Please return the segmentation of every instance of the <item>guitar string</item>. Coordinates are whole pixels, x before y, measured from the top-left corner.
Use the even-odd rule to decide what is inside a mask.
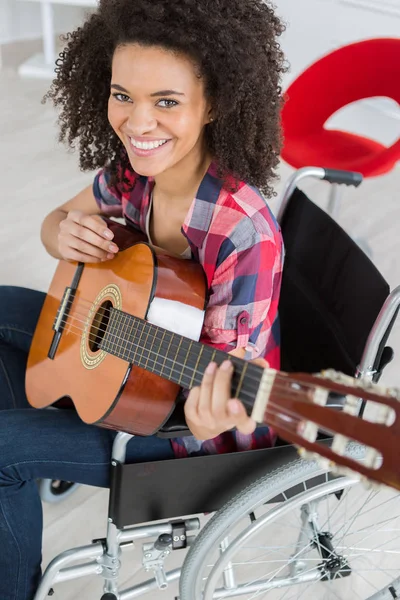
[[[177,367],[184,367],[189,374],[182,374],[182,379],[187,378],[191,379],[193,373],[201,375],[199,370],[191,367],[188,363],[185,364],[175,360],[167,356],[161,358],[157,351],[141,345],[133,341],[126,339],[127,345],[128,343],[136,350],[132,360],[134,364],[138,354],[140,353],[140,356],[138,366],[141,366],[140,361],[149,360],[153,362],[155,367],[157,364],[157,359],[167,361],[173,365],[166,365],[159,372],[155,370],[154,372],[161,375],[163,371],[170,369],[170,373],[178,369],[174,369],[174,364]],[[250,374],[246,379],[250,384],[254,382],[256,385],[252,389],[254,396],[258,389],[260,381],[260,378],[252,377]],[[66,332],[79,337],[83,331],[79,326],[71,325]],[[178,345],[171,346],[172,350],[176,349]],[[111,347],[114,343],[111,340]],[[156,338],[160,343],[160,338]],[[152,359],[152,355],[156,357]],[[208,347],[211,351],[213,350]]]
[[[276,426],[290,435],[294,433],[303,439],[301,435],[297,430],[297,426],[300,422],[305,421],[309,422],[311,419],[294,411],[287,408],[283,408],[281,403],[275,401],[271,399],[266,403],[265,411],[276,409],[272,414],[273,418],[268,419],[269,423],[272,427]],[[278,393],[281,389],[280,400],[293,401],[300,400],[304,401],[305,392],[288,386],[287,384],[293,383],[297,383],[296,380],[289,377],[286,381],[281,384],[276,382],[273,389]],[[248,396],[250,401],[253,403],[259,386],[258,379],[256,387],[252,392],[246,390],[242,390],[242,394]],[[157,360],[149,356],[153,354],[158,358],[158,354],[153,350],[145,348],[149,355],[146,355],[146,360],[151,360],[156,366]],[[317,422],[316,427],[324,431],[329,431],[329,425],[321,424]],[[287,427],[287,418],[289,417],[293,419],[293,429]],[[280,425],[273,422],[277,418],[286,424],[286,425]],[[167,359],[171,362],[183,367],[182,363],[177,363],[172,359]],[[191,372],[196,371],[189,366],[188,369]],[[171,368],[171,375],[173,370],[173,365]],[[312,403],[311,398],[308,403]],[[332,435],[336,432],[331,431]],[[142,353],[142,359],[145,358]],[[314,384],[305,384],[311,386]],[[162,375],[162,371],[158,374]],[[141,346],[135,345],[139,348]]]
[[[141,318],[111,307],[102,309],[104,313],[111,313],[111,309],[115,310],[119,313],[127,316],[135,321],[125,333],[137,332],[140,325],[142,323],[144,328],[147,325],[156,329],[156,333],[154,335],[146,334],[146,344],[148,340],[153,342],[158,340],[157,335],[159,331],[162,335],[164,333],[164,329],[150,323],[144,319]],[[346,387],[346,394],[356,395],[358,397],[365,399],[360,393],[362,389],[367,395],[371,391],[357,385],[353,387],[349,385],[345,386],[339,382],[336,382],[332,379],[327,378],[325,382],[331,382],[341,386],[341,388]],[[94,307],[94,303],[87,299],[81,298],[76,301],[75,297],[68,301],[70,307],[75,300],[77,305],[78,306],[86,304],[91,311]],[[125,343],[129,342],[133,343],[132,340],[127,339],[124,335],[118,339],[117,334],[108,334],[113,335],[117,341],[111,342],[116,345],[118,340]],[[190,338],[185,337],[166,329],[165,331],[171,335],[178,338],[183,338],[186,342],[191,342]],[[89,329],[97,329],[97,332],[106,333],[108,325],[107,324],[105,330],[101,327],[91,325],[93,326]],[[250,374],[246,374],[246,380],[248,381],[251,379],[259,385],[259,380],[256,376],[252,378]],[[172,342],[170,346],[171,350],[181,346],[181,342]],[[376,393],[373,395],[377,398],[385,399],[388,395]],[[88,315],[85,313],[79,313],[77,310],[74,314],[87,319]],[[116,327],[125,327],[128,323],[117,323]],[[325,388],[331,391],[336,391],[329,388],[328,383],[325,383]],[[315,385],[312,383],[306,382],[302,382],[302,385]],[[77,322],[84,323],[88,322],[80,320],[74,317]],[[204,345],[209,351],[213,351],[212,347]],[[290,379],[291,383],[299,383],[294,379]],[[324,387],[323,379],[322,379],[319,387]],[[180,363],[175,363],[179,366],[185,366]],[[60,323],[67,323],[63,319]],[[226,359],[231,360],[229,356],[227,355]],[[96,336],[96,334],[88,334],[92,335]],[[77,330],[80,330],[79,325]],[[232,358],[238,358],[237,356]]]
[[[122,313],[135,321],[129,324],[129,329],[126,329],[122,336],[118,333],[114,333],[107,330],[108,326],[104,328],[92,325],[89,329],[88,314],[75,311],[70,313],[66,319],[61,320],[61,323],[71,326],[68,322],[69,318],[73,318],[75,322],[85,325],[82,329],[80,325],[73,325],[74,329],[73,334],[78,335],[86,329],[89,330],[89,337],[93,343],[96,341],[97,335],[96,331],[104,334],[108,332],[108,336],[113,336],[114,340],[112,343],[116,346],[116,350],[126,350],[127,343],[134,344],[134,341],[129,339],[125,334],[137,333],[140,326],[154,328],[155,334],[146,333],[146,343],[149,341],[153,343],[160,342],[158,335],[164,335],[164,331],[174,337],[169,347],[173,350],[181,346],[182,342],[178,341],[181,336],[185,342],[199,343],[195,341],[150,323],[143,319],[127,313]],[[259,378],[246,374],[246,379],[251,379],[259,385]],[[115,324],[116,329],[119,327],[124,328],[129,323],[120,323]],[[209,352],[213,352],[213,348],[204,344],[203,345]],[[81,301],[88,304],[92,307],[93,305],[90,301],[86,300]],[[226,359],[231,360],[239,357],[231,357],[227,354]],[[117,342],[122,342],[124,345],[118,346]],[[179,366],[183,366],[183,363],[175,363]],[[78,317],[84,317],[80,320]],[[91,333],[92,329],[95,332]]]
[[[108,337],[114,337],[111,343],[116,347],[112,350],[124,352],[128,344],[133,344],[140,348],[134,341],[129,339],[125,334],[137,333],[141,325],[144,327],[155,328],[155,334],[143,333],[147,342],[156,343],[161,341],[157,335],[163,335],[164,331],[163,329],[144,320],[129,314],[129,317],[135,320],[123,334],[110,332],[105,328],[94,326],[89,327],[89,325],[86,314],[75,311],[68,315],[65,319],[61,320],[59,324],[67,325],[69,332],[73,326],[74,331],[70,333],[79,336],[86,328],[90,334],[88,336],[91,342],[95,343],[99,332],[108,334]],[[174,333],[166,329],[165,331],[179,339],[176,341],[171,341],[170,350],[176,350],[183,343],[178,341],[181,336],[187,342],[198,343],[194,341]],[[252,380],[259,384],[259,378],[247,374],[246,380]],[[127,323],[115,323],[115,328],[121,327],[125,327]],[[213,348],[204,345],[209,351],[213,352]],[[175,363],[179,366],[185,366],[181,363]],[[84,326],[75,325],[75,323],[80,323]],[[85,320],[77,318],[82,316]],[[70,323],[73,318],[74,323]],[[144,347],[145,351],[149,349]]]
[[[136,348],[142,349],[142,358],[145,352],[152,352],[145,345],[142,346],[138,344],[126,337],[122,337],[116,334],[108,332],[109,337],[115,338],[110,343],[115,345],[115,350],[121,351],[126,350],[126,345],[130,344]],[[145,325],[149,325],[155,328],[156,332],[154,335],[146,334],[146,342],[162,342],[158,336],[160,332],[162,336],[163,329],[158,328],[158,326],[152,325],[143,320],[140,321]],[[79,336],[84,330],[85,328],[75,324],[68,323],[68,331],[73,335]],[[364,388],[347,386],[348,390],[345,393],[355,395],[362,397],[359,392]],[[327,388],[334,392],[329,385],[329,379],[322,379],[318,383],[319,387]],[[260,377],[253,377],[250,373],[246,375],[246,380],[255,382],[258,388],[260,381]],[[174,363],[178,366],[185,366],[192,372],[195,370],[190,367],[173,359],[166,357],[166,359]],[[176,350],[182,345],[178,342],[171,342],[170,347],[172,350]],[[132,325],[127,333],[136,333],[139,325]],[[73,314],[69,316],[77,322],[87,324],[87,322],[77,319]],[[296,380],[289,377],[287,379],[288,383],[298,383]],[[302,382],[302,385],[316,385],[312,382]],[[206,345],[204,345],[209,352],[214,352],[212,348]],[[95,334],[89,334],[89,338],[94,336],[93,342],[97,339]],[[343,388],[343,385],[332,380],[333,383],[335,383]],[[239,357],[234,357],[230,358],[227,354],[228,361]],[[125,345],[119,345],[117,344],[122,341]],[[386,396],[377,394],[379,397],[384,398]],[[179,338],[179,334],[168,333],[175,335]],[[159,355],[153,349],[153,354]],[[192,341],[185,337],[185,341]],[[158,361],[152,359],[155,363]]]
[[[156,351],[137,344],[125,337],[118,336],[117,334],[109,333],[116,341],[112,341],[111,344],[117,346],[117,342],[123,341],[126,345],[129,343],[136,347],[135,356],[134,361],[138,353],[138,350],[142,350],[140,359],[139,360],[139,367],[140,365],[140,360],[146,359],[146,363],[150,359],[156,366],[157,360],[151,357],[152,354],[158,357],[158,353]],[[156,335],[163,330],[153,325],[147,323],[146,321],[134,316],[128,315],[134,318],[139,323],[135,326],[130,327],[128,334],[129,333],[137,331],[140,323],[154,327],[156,331],[155,335],[147,334],[145,343],[157,341],[161,342]],[[260,378],[256,377],[252,377],[250,373],[246,375],[246,382],[250,384],[254,382],[256,387],[251,386],[252,390],[241,390],[242,394],[250,394],[252,402],[253,401],[258,390],[260,382]],[[174,364],[178,367],[184,367],[188,371],[194,374],[197,370],[186,364],[181,363],[171,358],[165,357],[165,359],[173,363],[170,369],[171,376],[174,369]],[[285,389],[287,391],[288,386],[286,384],[295,384],[298,382],[288,376],[284,384],[280,386],[281,389]],[[356,392],[357,397],[363,398],[360,392],[361,388],[358,387],[355,389],[350,388],[346,393],[350,394]],[[325,389],[329,389],[329,380],[325,380],[325,386],[323,381],[319,382],[319,387],[325,387]],[[78,336],[83,330],[78,326],[74,326],[74,329],[80,333],[70,332]],[[180,343],[171,343],[170,347],[172,350],[180,347]],[[74,313],[70,316],[77,321],[87,325],[87,321],[81,321],[75,317]],[[302,385],[307,385],[315,388],[315,384],[308,382],[303,382]],[[185,377],[193,380],[196,378],[182,373],[182,379]],[[154,369],[154,373],[162,375],[163,370],[170,367],[163,367],[159,373]],[[82,300],[81,303],[86,303],[92,307],[93,304],[86,300]],[[296,395],[304,396],[304,390],[299,393]],[[295,395],[293,388],[291,388],[291,396]],[[211,347],[205,346],[209,351],[213,351]],[[105,332],[107,330],[102,330],[101,328],[97,328],[97,329]],[[117,325],[125,326],[122,322]],[[117,350],[123,349],[123,345]],[[82,314],[81,316],[87,317],[87,315]],[[202,377],[201,373],[198,375]],[[229,359],[228,355],[226,359]]]
[[[289,377],[281,384],[275,381],[274,388],[277,392],[283,390],[284,394],[281,393],[281,398],[292,401],[300,400],[304,400],[304,396],[307,392],[303,390],[298,390],[288,386],[292,383],[296,383],[296,380]],[[259,380],[257,380],[255,389],[252,385],[252,389],[245,390],[241,390],[242,396],[247,396],[250,401],[254,402],[259,386]],[[157,359],[151,357],[151,353],[157,357],[159,356],[156,351],[145,348],[144,350],[149,353],[145,355],[142,352],[141,360],[152,361],[156,366],[157,362]],[[170,368],[171,376],[174,369],[174,365],[183,366],[183,364],[175,361],[170,358],[166,359],[173,364],[171,367],[164,365],[161,371],[154,370],[155,374],[158,374],[162,376],[164,370]],[[285,415],[291,416],[299,420],[308,418],[301,416],[297,413],[285,409]],[[270,399],[266,407],[277,407],[282,409],[282,405]],[[187,370],[193,373],[195,370],[187,366]],[[182,380],[184,377],[191,379],[191,375],[183,375]],[[316,386],[313,384],[305,384],[311,388]],[[141,348],[141,347],[134,343],[136,347]],[[200,377],[203,376],[196,370]],[[138,366],[140,366],[140,360]]]

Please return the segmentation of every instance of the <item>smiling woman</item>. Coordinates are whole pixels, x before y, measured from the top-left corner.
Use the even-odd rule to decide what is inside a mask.
[[[147,239],[148,245],[176,255],[182,273],[191,266],[180,261],[190,259],[204,270],[208,301],[202,322],[188,330],[201,331],[199,342],[226,353],[279,369],[279,337],[278,306],[282,267],[282,241],[279,228],[261,193],[271,197],[281,143],[280,122],[281,92],[280,81],[285,62],[277,40],[284,29],[270,5],[262,0],[100,0],[98,10],[78,29],[67,36],[66,45],[57,62],[56,77],[47,96],[59,108],[60,140],[78,148],[81,169],[96,171],[92,185],[54,209],[43,221],[41,236],[46,250],[56,259],[82,263],[76,272],[95,268],[111,274],[107,289],[114,289],[112,261],[126,258],[103,217],[124,217],[127,224]],[[24,384],[27,357],[45,295],[29,289],[0,287],[0,558],[0,600],[31,600],[41,576],[41,507],[35,480],[42,478],[79,482],[99,486],[109,486],[109,460],[115,432],[83,423],[74,410],[29,410]],[[211,350],[200,385],[184,390],[186,423],[194,436],[168,441],[153,436],[132,438],[127,447],[127,461],[144,461],[264,447],[274,444],[274,433],[266,426],[258,428],[232,390],[233,360],[207,363],[218,354]],[[92,344],[91,353],[105,352]],[[173,330],[172,319],[164,328]],[[186,319],[184,312],[174,319]]]
[[[130,164],[136,173],[147,176],[157,176],[168,170],[168,176],[176,178],[179,172],[192,172],[199,164],[211,163],[211,156],[206,147],[204,136],[204,127],[210,122],[212,109],[210,101],[205,98],[204,80],[198,77],[192,63],[186,56],[173,53],[160,47],[148,47],[137,44],[120,46],[115,52],[112,61],[111,92],[108,104],[108,120],[127,151]],[[171,83],[175,84],[173,89],[168,89]]]

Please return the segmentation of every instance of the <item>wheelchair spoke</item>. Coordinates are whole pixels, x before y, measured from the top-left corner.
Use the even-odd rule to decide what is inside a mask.
[[[399,593],[395,583],[399,578],[400,528],[399,494],[386,488],[366,490],[355,478],[324,476],[310,470],[309,478],[286,477],[286,487],[269,484],[265,477],[265,496],[260,486],[256,501],[244,496],[243,500],[256,517],[256,521],[250,522],[244,511],[235,520],[233,506],[229,516],[231,520],[221,521],[221,540],[229,533],[231,542],[220,556],[216,551],[217,546],[211,547],[204,555],[203,563],[197,567],[202,595],[196,595],[193,600],[221,600],[239,598],[243,600],[341,600],[392,600],[394,593]],[[236,586],[232,589],[224,588],[223,569],[229,564],[234,572]],[[276,480],[285,480],[277,470]],[[189,595],[181,600],[192,600]]]

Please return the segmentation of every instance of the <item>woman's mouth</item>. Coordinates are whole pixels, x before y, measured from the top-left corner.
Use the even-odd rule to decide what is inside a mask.
[[[141,157],[148,157],[158,153],[172,140],[169,139],[160,139],[145,141],[139,141],[131,137],[129,137],[130,146],[134,154]]]

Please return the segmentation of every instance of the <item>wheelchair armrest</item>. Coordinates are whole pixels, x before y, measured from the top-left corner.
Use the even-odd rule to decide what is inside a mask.
[[[190,431],[187,426],[185,418],[184,409],[184,402],[178,402],[169,418],[163,426],[159,430],[156,435],[161,438],[170,439],[180,437],[184,437],[192,435]]]

